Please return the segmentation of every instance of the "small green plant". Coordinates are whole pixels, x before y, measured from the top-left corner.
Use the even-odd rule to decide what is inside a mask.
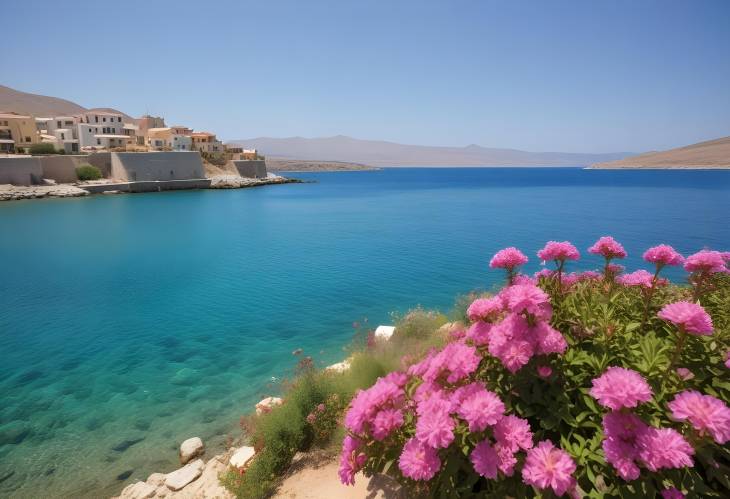
[[[56,149],[54,145],[50,143],[39,143],[35,144],[32,144],[29,149],[31,155],[46,155],[57,154]]]
[[[76,172],[78,179],[82,181],[93,180],[97,180],[103,177],[102,176],[100,169],[92,165],[88,164],[83,164],[76,168]]]
[[[423,339],[429,337],[433,331],[437,329],[449,320],[446,316],[438,312],[425,310],[420,307],[410,311],[406,315],[401,318],[396,320],[396,328],[395,339],[399,340],[412,339]]]

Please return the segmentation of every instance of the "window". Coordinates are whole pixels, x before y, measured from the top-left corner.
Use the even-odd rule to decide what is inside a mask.
[[[101,141],[98,137],[97,140],[97,145],[101,145]]]
[[[104,117],[102,118],[103,122],[106,122],[106,117]]]
[[[122,121],[121,117],[118,117],[118,122],[121,122]]]
[[[91,133],[92,131],[91,127],[90,129],[89,127],[88,132]]]
[[[98,116],[96,115],[93,117],[95,118],[95,122],[98,123]]]
[[[31,142],[31,138],[27,136],[25,138],[25,142]]]
[[[61,121],[57,121],[57,127],[60,128],[61,128],[62,124],[62,122]]]
[[[73,125],[73,121],[66,121],[65,124],[68,125]]]
[[[65,134],[63,133],[61,133],[61,139],[64,140],[65,140]]]

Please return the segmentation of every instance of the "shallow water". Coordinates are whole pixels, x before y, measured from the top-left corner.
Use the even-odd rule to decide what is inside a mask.
[[[601,262],[583,251],[599,236],[610,233],[625,245],[631,270],[641,265],[640,254],[648,246],[665,241],[686,254],[704,247],[730,249],[730,171],[589,171],[578,169],[410,169],[293,175],[318,182],[226,191],[196,191],[13,202],[0,204],[0,394],[0,497],[103,497],[154,471],[170,471],[176,466],[178,443],[191,436],[200,435],[209,447],[219,446],[258,399],[277,390],[272,378],[285,376],[294,364],[293,349],[302,348],[322,365],[339,360],[353,332],[352,322],[389,323],[391,313],[419,305],[447,310],[458,293],[497,285],[501,275],[486,268],[490,256],[503,246],[516,245],[531,257],[528,271],[540,269],[535,253],[547,239],[571,239],[585,254],[577,268],[596,268]]]

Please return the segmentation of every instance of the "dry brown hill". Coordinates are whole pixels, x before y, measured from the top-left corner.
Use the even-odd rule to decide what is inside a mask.
[[[111,108],[100,108],[88,109],[76,103],[60,98],[28,93],[16,90],[9,87],[0,85],[0,111],[13,111],[22,114],[29,114],[35,116],[50,116],[73,115],[93,110],[122,113],[124,118],[131,121],[133,118],[122,112]]]
[[[647,153],[614,161],[593,164],[591,168],[719,168],[730,168],[730,136],[664,151]]]

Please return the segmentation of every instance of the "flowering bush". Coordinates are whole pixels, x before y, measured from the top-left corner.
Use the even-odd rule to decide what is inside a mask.
[[[538,253],[538,258],[555,265],[529,277],[517,271],[528,259],[515,247],[497,252],[489,267],[506,270],[507,284],[496,296],[474,298],[464,316],[470,321],[441,348],[435,348],[419,359],[403,359],[404,370],[392,372],[355,395],[343,420],[347,433],[343,444],[339,472],[342,483],[353,484],[356,472],[385,473],[397,478],[411,495],[426,494],[435,497],[491,496],[650,497],[680,498],[690,491],[699,496],[728,497],[730,488],[730,409],[726,403],[730,397],[730,280],[727,254],[704,250],[685,259],[668,245],[647,249],[643,259],[655,267],[626,274],[610,260],[627,257],[624,247],[611,237],[602,237],[587,252],[603,257],[602,271],[567,272],[566,265],[580,258],[579,250],[569,242],[550,242]],[[690,286],[674,286],[658,275],[665,266],[684,265]]]

